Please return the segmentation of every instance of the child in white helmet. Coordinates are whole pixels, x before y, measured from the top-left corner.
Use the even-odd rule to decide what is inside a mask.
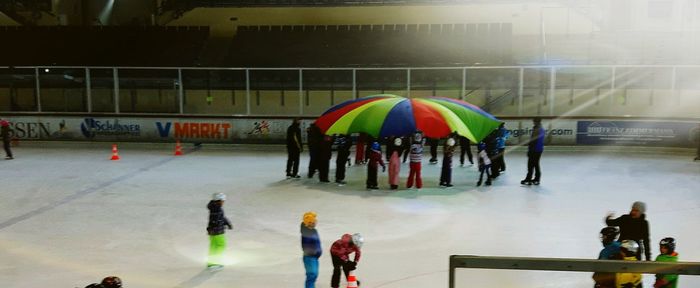
[[[225,216],[222,207],[227,196],[223,193],[213,193],[212,199],[207,206],[209,210],[209,220],[207,230],[210,240],[209,258],[206,266],[210,269],[219,269],[223,268],[223,257],[226,247],[225,228],[232,229],[234,228]]]
[[[424,140],[422,136],[422,132],[418,131],[413,135],[413,143],[411,144],[410,151],[409,176],[407,180],[407,188],[412,188],[415,179],[416,188],[421,189],[422,187],[422,179],[421,175],[422,163],[423,148]]]
[[[333,243],[330,250],[333,266],[333,273],[331,281],[331,287],[335,288],[339,287],[341,268],[347,279],[349,271],[355,270],[360,259],[361,253],[361,248],[364,242],[363,237],[358,233],[352,234],[354,235],[345,234],[338,240]],[[354,257],[353,261],[350,261],[349,255],[354,253]],[[359,280],[358,285],[359,287]]]
[[[490,187],[492,178],[490,173],[491,167],[491,161],[486,151],[486,145],[484,142],[480,142],[477,146],[478,150],[477,154],[478,160],[478,165],[480,173],[479,179],[476,186],[480,186],[482,183],[484,173],[486,173],[486,180],[485,185]]]
[[[447,139],[444,147],[440,181],[439,185],[443,187],[452,187],[451,181],[452,165],[452,161],[453,155],[455,148],[455,140],[452,136]]]
[[[642,275],[639,273],[616,273],[616,288],[642,288]],[[633,240],[622,240],[621,243],[620,255],[624,261],[638,261],[636,256],[639,249],[639,246],[637,242]]]
[[[392,149],[388,149],[388,152],[391,151],[389,157],[389,166],[388,173],[389,179],[390,189],[394,190],[398,189],[400,168],[401,164],[400,160],[400,156],[402,152],[402,139],[399,137],[395,137],[389,145],[393,145]]]

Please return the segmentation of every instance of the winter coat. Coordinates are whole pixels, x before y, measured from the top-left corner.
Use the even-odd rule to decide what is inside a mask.
[[[301,244],[304,256],[309,256],[314,257],[319,259],[322,254],[322,250],[321,246],[320,237],[316,229],[309,228],[302,222],[300,227],[301,237]]]
[[[371,150],[368,165],[369,166],[375,169],[378,167],[378,163],[380,166],[385,167],[385,164],[382,158],[381,151]]]
[[[352,243],[352,236],[349,234],[344,234],[341,238],[333,243],[330,250],[331,254],[338,257],[343,261],[349,261],[349,254],[355,253],[354,259],[353,261],[357,263],[359,262],[361,254],[361,249]]]
[[[542,153],[544,149],[544,141],[545,135],[546,133],[544,129],[541,125],[538,125],[533,127],[533,131],[531,137],[528,147],[528,153],[532,153],[533,152],[538,153]]]
[[[615,258],[620,252],[621,243],[617,241],[614,241],[603,248],[599,254],[598,260],[611,260]]]
[[[620,226],[620,232],[619,241],[626,240],[633,240],[637,242],[642,246],[647,261],[651,261],[651,253],[649,235],[649,226],[644,213],[638,218],[633,218],[627,214],[614,219],[606,219],[606,224],[609,226]]]
[[[10,129],[9,125],[4,125],[0,127],[0,134],[3,141],[9,141],[10,139]]]
[[[616,273],[596,272],[593,274],[593,278],[596,284],[595,288],[615,288],[615,283]],[[598,258],[600,260],[619,260],[620,246],[621,243],[617,241],[613,241],[613,242],[605,246],[601,251]]]
[[[411,145],[410,154],[410,162],[413,163],[420,163],[422,162],[423,148],[423,144],[418,142],[419,143],[414,143]]]
[[[478,155],[478,164],[480,169],[482,169],[487,166],[491,165],[491,161],[487,154],[485,150],[480,150],[477,155]]]
[[[307,134],[307,143],[309,151],[313,153],[314,152],[318,149],[323,139],[322,131],[321,133],[320,129],[316,125],[312,124],[308,129]]]
[[[290,151],[297,151],[301,152],[303,148],[302,149],[301,138],[301,130],[299,125],[297,124],[293,124],[288,127],[287,132],[286,142],[287,148]]]
[[[229,221],[225,216],[222,207],[217,202],[212,200],[209,203],[207,207],[210,211],[209,216],[209,220],[208,224],[207,229],[209,235],[219,235],[225,233],[225,228],[227,227],[232,230],[232,226]]]
[[[676,288],[678,281],[678,274],[656,274],[656,279],[657,283],[662,281],[668,284],[663,285],[658,287],[667,288]],[[657,256],[656,259],[657,262],[678,262],[678,254],[674,252],[670,255],[662,254]]]
[[[451,146],[445,145],[445,147],[443,149],[443,166],[450,167],[451,169],[452,165],[452,160],[455,148],[455,146]]]
[[[642,288],[642,275],[639,273],[616,273],[616,288]],[[623,261],[638,261],[634,255],[630,257],[624,257]]]
[[[510,132],[504,127],[502,127],[498,129],[497,145],[497,149],[505,149],[506,145],[506,141],[510,136]]]
[[[336,139],[337,146],[337,157],[336,161],[337,165],[345,165],[346,161],[348,161],[348,159],[350,154],[350,150],[352,143],[351,139],[349,137],[345,136],[341,136]]]

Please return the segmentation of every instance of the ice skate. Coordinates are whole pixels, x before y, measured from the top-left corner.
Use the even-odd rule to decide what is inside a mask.
[[[523,180],[519,183],[522,185],[532,185],[532,181],[530,180],[524,179],[526,180]]]
[[[536,185],[540,185],[540,181],[539,180],[535,180],[531,182],[533,183],[532,184]]]
[[[476,186],[478,187],[481,186],[482,182],[480,181],[478,181]]]
[[[10,156],[6,156],[5,158],[6,160],[10,160],[14,159],[14,158]]]
[[[220,264],[211,264],[207,266],[207,270],[213,272],[222,270],[224,266]]]
[[[486,181],[485,184],[485,186],[491,186],[492,182],[490,181]]]

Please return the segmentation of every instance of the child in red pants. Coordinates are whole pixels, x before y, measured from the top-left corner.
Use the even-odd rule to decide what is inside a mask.
[[[412,188],[414,181],[415,177],[416,188],[422,188],[421,167],[422,158],[423,152],[423,139],[422,132],[418,131],[413,135],[413,143],[410,149],[410,169],[409,176],[407,182],[407,188]]]

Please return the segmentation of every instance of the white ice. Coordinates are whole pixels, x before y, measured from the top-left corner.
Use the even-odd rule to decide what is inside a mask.
[[[691,150],[658,150],[626,148],[585,149],[569,147],[547,147],[542,160],[542,186],[525,187],[519,184],[525,173],[526,156],[519,150],[506,155],[508,171],[490,187],[476,187],[476,167],[453,167],[453,189],[438,188],[439,165],[429,165],[424,157],[424,189],[389,191],[386,173],[380,174],[380,191],[364,190],[365,166],[349,167],[346,187],[319,183],[317,179],[284,179],[285,154],[282,147],[233,146],[209,146],[181,157],[173,157],[170,145],[120,145],[121,161],[109,161],[111,144],[23,143],[14,149],[16,160],[0,161],[0,287],[83,287],[111,274],[121,277],[126,287],[266,287],[302,287],[305,276],[301,259],[299,225],[304,211],[317,211],[323,250],[317,287],[329,287],[332,269],[328,248],[344,233],[361,232],[366,240],[357,274],[364,287],[447,287],[449,254],[578,258],[596,258],[601,246],[597,235],[609,210],[619,215],[627,213],[633,201],[646,201],[654,258],[658,253],[658,240],[668,236],[676,237],[682,261],[700,261],[700,161],[693,163]],[[458,271],[458,287],[592,287],[589,273],[483,271],[463,269]],[[229,196],[224,208],[235,229],[227,233],[229,265],[217,273],[203,271],[209,242],[206,234],[207,202],[213,192],[224,192]],[[680,287],[699,287],[700,277],[682,276]],[[302,153],[301,174],[306,175],[308,154]],[[654,275],[645,275],[645,287],[651,287]],[[408,165],[401,166],[402,182],[406,179]],[[331,182],[335,166],[332,160]]]

